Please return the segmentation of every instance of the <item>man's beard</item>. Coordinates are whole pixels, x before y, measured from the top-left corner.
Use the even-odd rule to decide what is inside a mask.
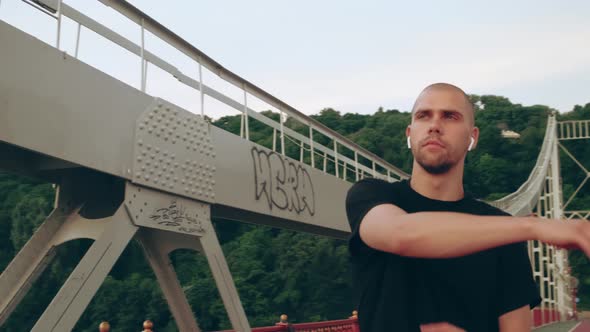
[[[427,172],[434,175],[438,175],[446,173],[456,164],[448,158],[448,154],[434,161],[428,162],[422,158],[422,154],[418,152],[415,156],[416,162]]]
[[[454,165],[450,162],[446,161],[441,163],[435,164],[426,164],[417,159],[418,164],[427,172],[434,175],[438,175],[447,173],[452,167]]]

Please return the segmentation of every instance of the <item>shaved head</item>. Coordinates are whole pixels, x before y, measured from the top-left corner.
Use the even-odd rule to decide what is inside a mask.
[[[471,115],[470,120],[471,125],[474,125],[474,119],[475,117],[473,104],[471,102],[467,94],[460,88],[454,85],[447,83],[435,83],[425,87],[417,98],[414,104],[412,109],[412,113],[414,113],[420,105],[420,101],[427,95],[432,92],[441,92],[455,94],[459,95],[463,98],[464,102],[462,106],[463,110],[467,113]]]
[[[418,167],[427,173],[436,175],[448,173],[458,165],[462,168],[467,151],[476,146],[479,135],[479,131],[474,122],[474,107],[465,92],[456,86],[446,83],[436,83],[428,86],[421,92],[416,101],[412,110],[412,120],[406,131],[414,159],[414,167]]]

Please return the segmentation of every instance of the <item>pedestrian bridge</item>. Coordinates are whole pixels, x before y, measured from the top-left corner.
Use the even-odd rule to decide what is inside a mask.
[[[369,176],[394,181],[408,178],[408,174],[225,68],[192,45],[126,1],[99,0],[135,24],[142,38],[137,44],[59,0],[38,0],[32,5],[56,19],[56,45],[49,45],[3,21],[0,26],[0,128],[0,169],[36,177],[56,184],[58,196],[54,210],[0,276],[0,327],[50,261],[57,246],[74,239],[89,238],[95,241],[34,326],[33,331],[70,331],[131,239],[140,241],[180,331],[200,331],[167,254],[179,248],[196,250],[206,257],[234,330],[247,331],[251,329],[211,222],[212,218],[226,219],[345,239],[349,232],[344,206],[345,195],[352,182]],[[491,203],[515,215],[535,214],[549,218],[588,217],[588,211],[565,211],[561,195],[559,156],[560,139],[589,139],[589,121],[558,122],[552,114],[548,119],[545,137],[538,159],[527,181],[515,192]],[[574,309],[574,286],[565,251],[533,241],[529,246],[534,275],[541,286],[543,303],[533,314],[536,326],[567,319]],[[81,28],[90,30],[137,56],[137,87],[126,84],[79,60],[77,54]],[[195,100],[200,103],[200,114],[187,111],[173,102],[147,93],[148,71],[155,66],[195,91]],[[183,72],[146,48],[143,36],[149,33],[189,57],[195,63],[195,73]],[[206,119],[205,98],[217,102],[241,114],[241,135],[235,135],[214,126]],[[60,50],[61,22],[65,16],[79,25],[74,56]],[[261,146],[250,140],[250,121],[257,121],[272,129],[272,147]],[[243,98],[230,97],[203,80],[202,71],[213,73],[229,86],[242,92]],[[280,113],[278,121],[261,114],[248,102],[255,98],[264,102]],[[298,131],[284,125],[287,117],[300,124]]]

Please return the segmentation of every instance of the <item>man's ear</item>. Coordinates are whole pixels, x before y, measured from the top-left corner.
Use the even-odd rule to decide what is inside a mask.
[[[475,149],[477,147],[479,138],[479,128],[477,127],[473,127],[472,131],[471,136],[474,140],[474,142],[471,148],[471,150]]]

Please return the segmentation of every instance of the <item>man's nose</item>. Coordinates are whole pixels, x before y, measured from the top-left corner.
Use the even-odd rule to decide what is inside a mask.
[[[428,133],[435,133],[440,134],[441,132],[440,119],[436,118],[438,117],[433,117],[431,121],[430,121]]]

